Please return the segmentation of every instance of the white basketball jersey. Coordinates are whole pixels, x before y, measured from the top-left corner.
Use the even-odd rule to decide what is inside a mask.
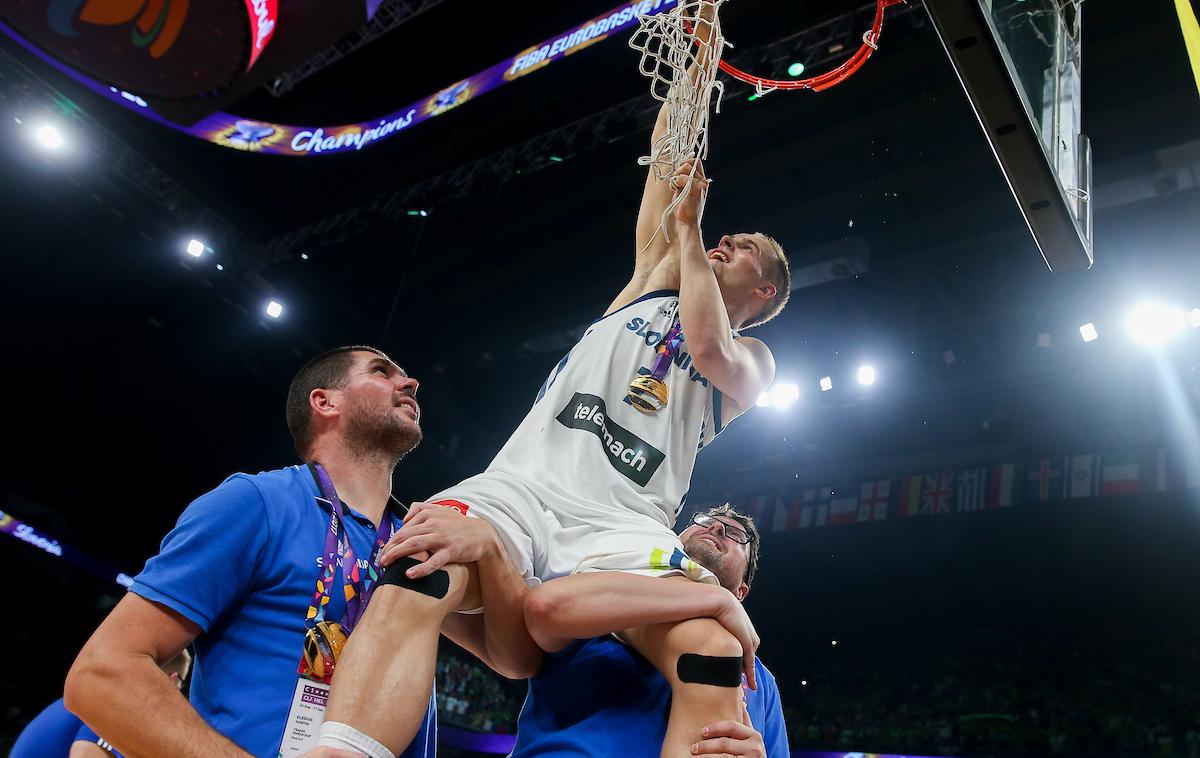
[[[678,308],[678,291],[667,290],[648,293],[590,325],[578,343],[551,372],[527,416],[487,469],[501,471],[549,489],[561,499],[577,503],[582,512],[628,508],[672,526],[684,502],[698,450],[713,440],[723,427],[722,394],[694,369],[684,340],[666,377],[670,401],[655,415],[642,415],[625,399],[631,380],[640,373],[649,374],[659,344],[674,322]]]

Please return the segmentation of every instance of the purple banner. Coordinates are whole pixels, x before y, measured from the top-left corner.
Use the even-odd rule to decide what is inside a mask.
[[[487,754],[506,755],[515,747],[516,735],[480,733],[448,726],[438,726],[438,745]],[[932,758],[927,756],[856,752],[854,751],[826,752],[791,750],[791,758]]]
[[[438,730],[438,745],[469,751],[491,754],[508,755],[516,745],[516,734],[497,734],[476,732],[449,726],[439,725]]]
[[[6,512],[0,510],[0,534],[7,534],[14,538],[57,558],[62,558],[85,569],[94,574],[128,588],[132,583],[132,578],[71,547],[23,522]]]
[[[902,755],[898,754],[870,753],[849,751],[837,752],[824,752],[791,750],[791,758],[933,758],[928,756],[922,756],[907,754]]]
[[[478,96],[540,70],[556,60],[580,51],[636,24],[638,15],[654,15],[670,9],[677,0],[642,0],[623,4],[470,77],[450,85],[424,99],[388,114],[357,123],[307,126],[280,124],[251,119],[224,112],[213,113],[190,127],[168,121],[152,111],[141,96],[105,85],[65,65],[19,36],[14,29],[0,21],[0,29],[34,55],[111,101],[171,128],[225,147],[266,154],[296,156],[335,154],[360,150],[440,115]]]

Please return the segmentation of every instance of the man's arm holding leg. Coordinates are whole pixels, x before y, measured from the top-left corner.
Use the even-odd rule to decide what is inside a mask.
[[[533,639],[547,652],[557,652],[575,639],[587,639],[636,627],[702,618],[713,618],[748,651],[749,669],[753,672],[753,657],[759,641],[753,626],[741,604],[728,589],[692,581],[673,581],[668,588],[663,585],[663,578],[614,571],[577,574],[546,582],[530,592],[525,604],[526,621]]]
[[[109,741],[118,751],[129,758],[170,756],[203,758],[231,757],[246,758],[250,755],[206,724],[159,667],[182,652],[201,630],[192,622],[175,612],[130,592],[122,599],[81,650],[68,675],[64,695],[66,707]]]

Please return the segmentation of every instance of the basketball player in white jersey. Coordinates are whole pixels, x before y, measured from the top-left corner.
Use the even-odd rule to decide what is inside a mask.
[[[760,232],[725,235],[707,251],[701,240],[700,223],[709,183],[701,171],[668,223],[669,243],[659,226],[662,215],[693,168],[685,163],[667,183],[647,178],[637,223],[635,268],[630,282],[549,375],[525,419],[485,472],[432,497],[429,502],[489,521],[529,586],[573,573],[620,572],[663,577],[663,597],[670,597],[674,581],[716,582],[714,575],[687,556],[672,526],[682,506],[698,451],[754,403],[774,377],[774,361],[763,342],[737,333],[775,317],[787,301],[791,283],[787,261],[778,243]],[[442,619],[455,608],[457,575],[430,588],[446,563],[472,564],[479,557],[461,548],[447,525],[446,509],[418,505],[383,557],[392,583],[381,586],[338,662],[327,717],[326,756],[393,756],[412,739],[426,704],[419,693],[426,692]],[[752,675],[757,636],[743,612],[736,618],[667,619],[618,633],[661,671],[672,685],[671,716],[662,756],[687,756],[705,724],[740,717],[740,674]],[[658,378],[669,390],[665,407],[630,389],[637,378]],[[714,540],[714,552],[749,547]],[[527,638],[487,641],[495,645],[528,645]],[[654,141],[665,130],[665,110],[656,122]],[[489,586],[478,587],[487,614]]]

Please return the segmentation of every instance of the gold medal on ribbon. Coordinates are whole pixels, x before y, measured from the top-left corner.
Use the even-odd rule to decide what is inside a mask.
[[[312,677],[319,681],[329,682],[332,678],[337,660],[348,639],[339,622],[323,621],[307,630],[303,650],[304,662]]]
[[[640,412],[646,415],[654,415],[668,404],[669,392],[667,385],[661,380],[650,375],[639,375],[631,381],[627,396],[632,406]]]
[[[636,410],[645,415],[655,415],[667,405],[669,397],[668,388],[664,380],[683,342],[683,336],[679,319],[675,318],[671,327],[656,349],[653,363],[649,373],[639,374],[631,381],[627,396],[628,400]]]

